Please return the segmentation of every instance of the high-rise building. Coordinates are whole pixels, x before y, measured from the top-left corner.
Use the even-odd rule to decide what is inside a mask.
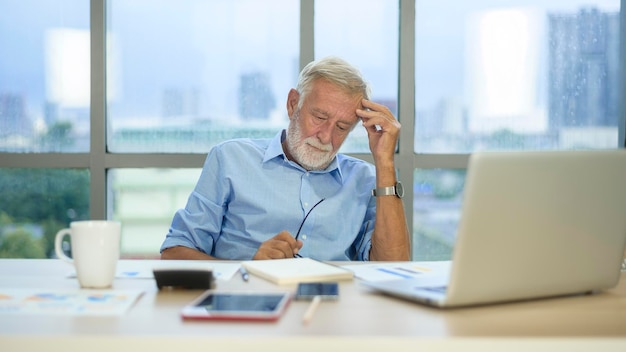
[[[618,121],[618,99],[619,13],[610,13],[602,12],[595,8],[584,8],[575,13],[553,13],[548,15],[549,19],[549,126],[552,131],[573,127],[616,126]]]
[[[162,108],[161,113],[163,117],[190,116],[194,117],[199,115],[199,107],[200,95],[198,89],[177,89],[171,88],[169,89],[164,89],[162,93],[162,101],[161,99]]]
[[[467,124],[469,132],[475,135],[487,135],[507,130],[527,134],[540,134],[546,131],[547,123],[541,98],[537,92],[540,85],[541,51],[540,39],[544,28],[542,21],[543,13],[535,8],[497,8],[477,11],[468,14],[465,26],[464,79],[465,91],[464,95],[467,102]]]
[[[241,119],[252,119],[257,118],[264,119],[268,119],[272,110],[276,107],[276,102],[270,85],[270,81],[268,75],[262,72],[255,72],[241,75],[239,90],[239,111]]]
[[[29,136],[32,132],[32,123],[26,115],[25,103],[23,96],[16,94],[8,93],[0,94],[0,136],[18,135]]]

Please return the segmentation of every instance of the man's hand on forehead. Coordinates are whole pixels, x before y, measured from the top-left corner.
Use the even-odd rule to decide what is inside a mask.
[[[366,99],[362,99],[361,104],[362,108],[357,109],[357,115],[361,120],[365,128],[378,132],[384,129],[384,126],[391,123],[397,122],[390,110],[385,106]]]

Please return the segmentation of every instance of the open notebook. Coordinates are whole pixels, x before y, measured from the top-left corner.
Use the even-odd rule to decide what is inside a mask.
[[[626,238],[626,151],[622,150],[602,151],[488,152],[471,154],[466,182],[461,217],[449,277],[429,278],[427,283],[416,279],[397,280],[381,282],[363,282],[368,286],[387,294],[440,307],[454,307],[582,293],[611,288],[618,283]]]

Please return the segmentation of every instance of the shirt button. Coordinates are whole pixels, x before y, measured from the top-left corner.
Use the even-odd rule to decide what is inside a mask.
[[[306,240],[307,239],[307,235],[305,234],[303,234],[302,237],[303,240]]]
[[[309,203],[307,202],[305,202],[304,205],[305,208],[308,207]]]

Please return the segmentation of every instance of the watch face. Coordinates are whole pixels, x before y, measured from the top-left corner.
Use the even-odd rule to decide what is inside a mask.
[[[402,184],[399,182],[397,182],[395,186],[396,191],[396,195],[401,198],[404,196],[404,190]]]

